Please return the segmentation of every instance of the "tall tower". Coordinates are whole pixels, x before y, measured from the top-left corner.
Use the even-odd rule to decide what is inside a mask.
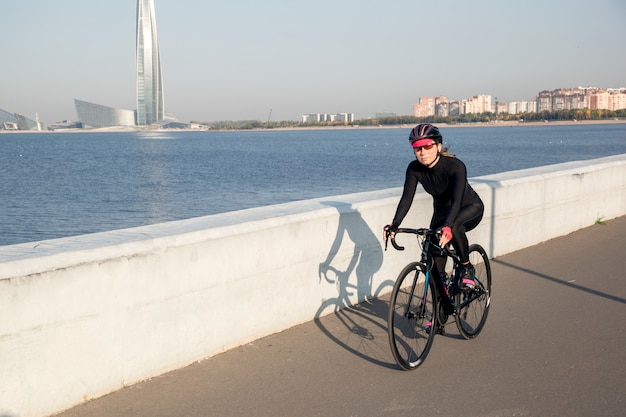
[[[164,114],[163,82],[161,72],[161,67],[158,44],[156,24],[153,0],[137,0],[136,48],[136,65],[137,77],[136,81],[137,97],[137,114],[136,119],[137,125],[149,125],[163,120]]]

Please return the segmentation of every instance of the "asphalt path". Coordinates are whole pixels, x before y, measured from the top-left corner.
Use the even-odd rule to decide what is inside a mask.
[[[621,217],[492,260],[493,280],[491,311],[483,332],[474,340],[462,340],[452,320],[446,327],[446,335],[437,337],[425,363],[415,371],[402,371],[395,363],[389,349],[386,328],[387,300],[376,299],[248,344],[176,371],[145,381],[75,407],[59,415],[63,417],[244,416],[248,417],[291,416],[305,417],[458,416],[468,417],[557,416],[626,416],[626,217]]]

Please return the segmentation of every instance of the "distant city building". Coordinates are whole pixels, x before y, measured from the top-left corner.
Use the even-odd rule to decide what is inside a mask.
[[[310,113],[312,114],[308,114],[302,115],[302,122],[305,123],[313,123],[320,122],[321,120],[321,114],[319,113]]]
[[[537,101],[514,101],[516,102],[502,103],[498,103],[498,113],[503,113],[505,112],[510,114],[533,113],[537,112]]]
[[[18,127],[17,123],[13,122],[2,122],[0,125],[0,130],[19,130]]]
[[[614,111],[622,109],[626,109],[626,87],[621,89],[607,89],[607,93],[612,97],[610,101]]]
[[[137,99],[137,125],[142,126],[158,123],[164,119],[164,106],[163,85],[154,6],[153,0],[137,0],[136,42],[136,77]]]
[[[4,110],[0,109],[0,130],[42,130],[43,126],[38,120],[33,120],[22,115],[18,113],[11,113]]]
[[[83,127],[83,124],[80,122],[71,121],[63,120],[65,121],[58,122],[48,125],[47,129],[53,131],[57,130],[72,129],[79,129]]]
[[[542,91],[537,94],[537,109],[539,112],[544,111],[553,111],[579,109],[617,110],[626,109],[626,88],[616,88],[602,89],[594,87],[579,87],[567,89],[558,89],[551,91]]]
[[[355,118],[354,113],[338,113],[334,114],[318,113],[313,113],[302,115],[302,123],[311,123],[334,122],[339,122],[350,123],[354,122]]]
[[[442,106],[443,103],[447,103],[447,98],[442,96],[436,96],[430,97],[424,96],[419,98],[419,102],[413,105],[413,113],[414,117],[425,117],[432,116],[436,115],[436,111],[439,106],[442,112],[447,113],[448,111],[445,106]]]
[[[420,97],[419,102],[413,105],[413,113],[414,117],[421,117],[438,116],[443,117],[450,116],[454,116],[462,114],[493,112],[495,108],[492,102],[492,97],[488,95],[478,95],[471,98],[454,101],[449,101],[445,96],[425,97]]]
[[[123,126],[135,126],[135,112],[131,110],[118,109],[96,104],[81,100],[75,99],[75,105],[78,117],[84,127],[100,127]]]
[[[413,116],[418,117],[441,116],[452,116],[464,114],[479,114],[489,112],[500,114],[505,113],[514,114],[579,109],[602,109],[615,111],[617,110],[626,109],[626,88],[617,88],[601,89],[593,87],[576,87],[578,88],[559,89],[551,91],[542,91],[537,94],[536,100],[526,101],[517,101],[508,103],[502,102],[494,103],[490,95],[480,95],[457,101],[449,101],[443,96],[420,97],[418,103],[413,104]]]
[[[463,100],[466,106],[467,110],[465,113],[479,113],[492,112],[492,97],[489,95],[479,95],[467,100]]]

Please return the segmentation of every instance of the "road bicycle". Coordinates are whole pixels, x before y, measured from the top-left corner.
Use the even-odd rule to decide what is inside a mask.
[[[408,263],[400,273],[396,281],[390,297],[388,317],[388,333],[391,350],[398,365],[405,370],[413,370],[422,364],[428,355],[436,333],[445,334],[445,325],[450,316],[454,316],[458,330],[465,339],[475,338],[482,331],[488,315],[491,297],[491,270],[488,256],[483,248],[476,243],[469,246],[470,261],[476,269],[475,288],[468,290],[462,289],[459,284],[462,267],[460,260],[454,249],[448,244],[442,248],[438,244],[438,230],[426,228],[413,229],[400,227],[389,240],[396,250],[405,250],[395,241],[399,234],[415,234],[421,250],[421,261]],[[438,271],[434,260],[434,256],[443,256],[452,260],[452,272]]]

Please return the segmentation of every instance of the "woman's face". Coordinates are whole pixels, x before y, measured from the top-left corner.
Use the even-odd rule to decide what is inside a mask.
[[[431,144],[421,147],[415,147],[414,151],[416,159],[423,165],[428,166],[432,164],[436,159],[441,148],[441,144],[437,144],[434,140]]]

